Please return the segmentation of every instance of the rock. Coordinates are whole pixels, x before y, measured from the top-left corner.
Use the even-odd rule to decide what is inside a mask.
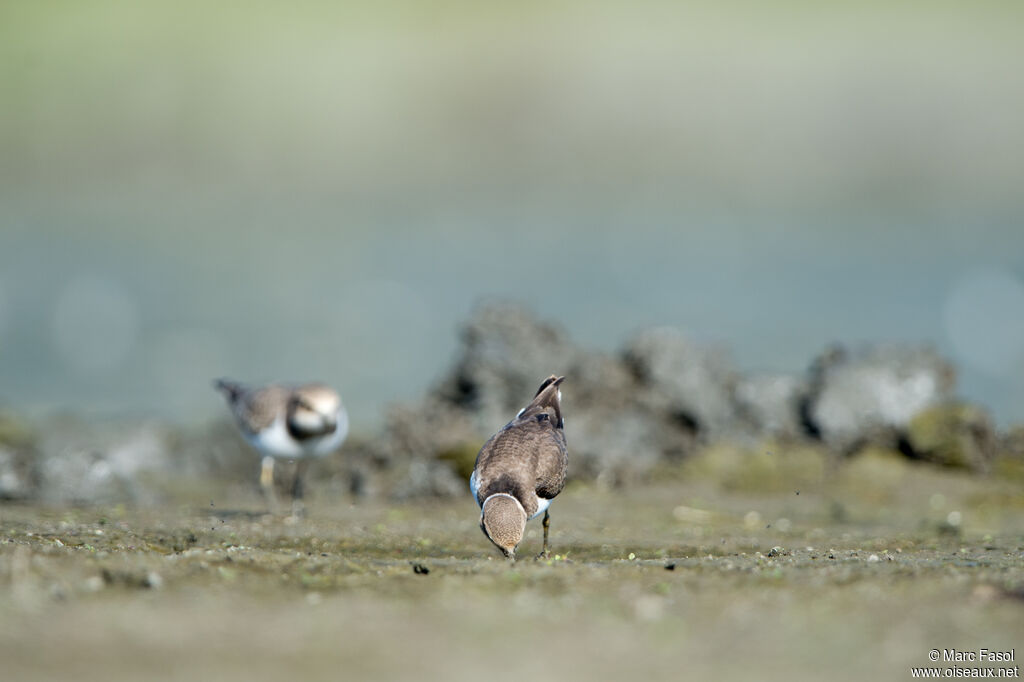
[[[643,407],[641,398],[645,389],[619,357],[577,347],[560,327],[537,319],[514,304],[498,303],[479,307],[463,329],[461,346],[452,369],[419,407],[396,411],[386,426],[388,449],[396,450],[400,459],[414,455],[447,462],[460,480],[467,479],[483,441],[503,426],[528,402],[542,379],[553,372],[568,376],[565,404],[566,433],[573,463],[573,476],[597,478],[616,484],[644,475],[666,454],[682,452],[693,446],[693,426],[665,410],[653,412]],[[439,423],[447,424],[445,429],[437,429]]]
[[[914,416],[907,426],[906,435],[902,443],[904,452],[913,458],[929,461],[948,466],[968,469],[981,472],[988,471],[998,440],[991,420],[982,408],[963,403],[947,403],[926,408]]]
[[[696,429],[691,421],[670,410],[653,410],[648,407],[650,402],[645,396],[647,389],[619,357],[601,353],[582,351],[575,355],[574,364],[569,368],[564,401],[567,440],[572,458],[573,475],[615,486],[643,479],[660,461],[677,459],[693,451],[697,444]]]
[[[244,439],[231,419],[223,416],[200,428],[177,433],[172,447],[180,454],[179,465],[187,475],[212,477],[224,480],[251,481],[257,486],[260,456]]]
[[[40,482],[39,459],[36,444],[36,438],[31,428],[9,415],[0,415],[0,501],[29,500],[38,494]]]
[[[1004,456],[1024,461],[1024,426],[1015,426],[1007,430],[1003,435],[1000,440],[999,448]]]
[[[5,445],[0,445],[0,500],[10,501],[31,499],[34,495],[37,486],[32,457],[25,456],[25,452],[13,449]]]
[[[996,455],[992,462],[991,470],[993,474],[1004,479],[1014,480],[1024,483],[1024,426],[1014,426],[1002,434],[996,447]]]
[[[869,444],[899,449],[914,458],[973,470],[1024,471],[1024,429],[998,440],[987,415],[980,409],[952,400],[953,369],[929,348],[878,345],[851,353],[839,347],[826,350],[812,363],[806,377],[777,374],[741,374],[723,347],[695,342],[678,329],[652,329],[635,334],[618,355],[579,347],[559,325],[538,319],[518,305],[497,302],[477,308],[464,327],[453,365],[420,400],[389,409],[380,430],[352,434],[338,456],[316,461],[310,470],[310,481],[329,487],[329,495],[405,498],[468,495],[468,478],[481,445],[527,403],[540,383],[550,373],[566,374],[564,405],[571,477],[616,486],[646,479],[663,464],[720,448],[719,456],[705,457],[705,467],[727,459],[729,466],[710,474],[727,486],[792,486],[801,472],[818,478],[825,465],[824,448],[787,442],[785,458],[755,442],[764,437],[788,440],[809,436],[844,454]],[[99,423],[50,418],[37,438],[12,420],[0,417],[0,499],[35,497],[51,503],[145,502],[159,498],[181,482],[231,483],[256,488],[260,459],[226,417],[197,428],[177,428],[149,423]],[[897,463],[909,466],[895,451],[890,454]],[[850,461],[848,472],[865,465]]]
[[[760,436],[795,438],[805,435],[800,413],[801,402],[807,394],[807,383],[799,377],[783,374],[753,374],[740,377],[737,382],[734,396],[738,412],[754,432]]]
[[[389,488],[389,497],[399,500],[422,497],[451,497],[470,496],[468,478],[463,480],[458,477],[452,468],[437,460],[419,458],[401,462],[390,477],[394,481]]]
[[[467,412],[449,403],[428,398],[417,407],[396,406],[389,411],[379,446],[379,458],[387,461],[392,470],[388,474],[390,482],[384,485],[389,489],[389,496],[399,499],[428,496],[456,496],[469,494],[468,481],[478,451],[485,439],[477,433]]]
[[[435,392],[437,397],[454,405],[473,416],[477,430],[491,433],[509,420],[522,405],[525,397],[531,397],[542,380],[553,372],[566,373],[573,364],[577,351],[561,328],[538,320],[520,306],[509,303],[492,303],[478,308],[463,328],[461,334],[461,345],[454,367]]]
[[[875,346],[851,354],[840,348],[830,349],[816,359],[809,373],[809,391],[801,410],[805,428],[809,434],[821,439],[832,449],[842,453],[851,453],[869,442],[894,446],[901,432],[905,431],[913,417],[924,409],[951,399],[954,381],[954,371],[951,365],[929,348],[901,346]]]
[[[704,439],[719,437],[736,431],[740,424],[733,397],[737,374],[725,349],[715,346],[705,346],[694,343],[678,330],[667,328],[659,328],[639,333],[626,344],[622,359],[633,372],[641,387],[634,395],[646,407],[690,427]]]
[[[613,409],[583,409],[566,421],[566,436],[571,458],[572,477],[597,480],[610,486],[616,486],[640,480],[660,462],[674,455],[680,456],[694,448],[694,432],[674,426],[656,418],[638,406]]]
[[[338,453],[317,461],[317,468],[311,468],[309,473],[311,480],[315,476],[326,480],[326,489],[323,494],[333,499],[340,499],[346,496],[353,498],[380,498],[386,496],[385,474],[392,466],[391,456],[380,447],[377,433],[369,437],[357,432],[348,436]]]
[[[420,404],[394,409],[374,450],[399,477],[384,486],[398,496],[461,493],[481,443],[509,420],[527,402],[541,379],[552,372],[566,375],[565,420],[573,476],[618,485],[645,478],[660,463],[685,457],[708,443],[766,437],[792,439],[810,436],[845,454],[871,442],[893,448],[904,440],[912,418],[924,409],[948,401],[953,387],[953,368],[933,351],[917,347],[875,346],[852,354],[839,347],[827,350],[813,362],[806,378],[779,374],[741,375],[723,347],[696,343],[679,330],[663,328],[642,331],[630,339],[618,356],[579,348],[558,325],[537,319],[519,305],[495,303],[479,307],[464,327],[454,365]],[[929,444],[927,458],[955,457],[947,447],[933,450]]]
[[[56,504],[130,501],[142,504],[155,501],[162,495],[165,486],[177,473],[178,461],[170,445],[172,441],[167,428],[153,423],[131,424],[103,424],[53,419],[40,441],[41,473],[41,496],[46,502]]]

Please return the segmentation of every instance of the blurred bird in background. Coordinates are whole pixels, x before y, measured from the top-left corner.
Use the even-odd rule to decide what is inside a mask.
[[[323,384],[315,383],[294,387],[275,385],[254,388],[226,379],[219,379],[214,382],[215,387],[224,394],[237,424],[243,436],[262,456],[260,484],[271,510],[278,511],[279,505],[274,484],[274,465],[276,459],[292,460],[296,462],[295,474],[291,484],[292,516],[303,515],[304,478],[311,459],[324,457],[337,450],[347,436],[349,425],[348,416],[337,391]]]

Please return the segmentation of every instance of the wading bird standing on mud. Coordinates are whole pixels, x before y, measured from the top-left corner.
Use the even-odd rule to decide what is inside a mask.
[[[567,449],[560,403],[561,395],[559,388],[564,378],[552,375],[542,383],[533,400],[517,414],[515,418],[487,441],[479,452],[470,481],[470,488],[481,510],[480,528],[507,558],[514,560],[516,549],[522,539],[526,522],[543,512],[543,548],[540,556],[547,557],[550,520],[548,508],[552,500],[563,488],[568,466]]]
[[[347,435],[349,423],[347,413],[336,390],[322,384],[310,384],[294,387],[275,385],[253,388],[225,379],[219,379],[213,383],[225,396],[242,435],[263,456],[260,483],[271,509],[277,511],[278,505],[274,484],[274,459],[295,460],[296,466],[291,488],[292,515],[301,515],[303,511],[304,477],[311,458],[324,457],[337,450]]]

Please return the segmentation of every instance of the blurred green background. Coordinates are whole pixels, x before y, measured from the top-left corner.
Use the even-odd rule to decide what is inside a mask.
[[[1024,9],[1020,2],[781,2],[365,3],[33,2],[10,0],[0,4],[0,402],[20,410],[201,420],[224,409],[208,382],[221,374],[252,381],[322,379],[340,386],[356,423],[373,422],[386,402],[417,395],[452,359],[455,326],[481,297],[512,297],[561,322],[582,344],[611,349],[640,325],[669,324],[730,345],[741,368],[800,371],[827,342],[928,341],[958,362],[963,395],[988,405],[1003,423],[1024,421]]]

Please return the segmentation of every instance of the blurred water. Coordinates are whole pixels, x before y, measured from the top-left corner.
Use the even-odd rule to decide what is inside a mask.
[[[110,0],[78,6],[9,2],[0,15],[0,347],[0,401],[21,410],[71,409],[92,414],[146,413],[191,421],[221,409],[208,381],[221,374],[251,380],[322,379],[340,386],[357,423],[375,420],[383,403],[417,395],[451,358],[456,324],[482,296],[510,296],[563,323],[580,343],[610,349],[640,325],[672,324],[730,345],[742,367],[799,370],[827,343],[894,339],[931,342],[959,362],[963,393],[992,407],[1002,421],[1024,421],[1024,346],[1020,289],[1024,269],[1024,47],[1014,29],[1024,16],[1019,3],[884,6],[792,4],[770,10],[753,3],[655,3],[488,9],[457,1],[428,10],[410,2],[379,7],[251,4],[208,12],[195,2],[146,5]]]

